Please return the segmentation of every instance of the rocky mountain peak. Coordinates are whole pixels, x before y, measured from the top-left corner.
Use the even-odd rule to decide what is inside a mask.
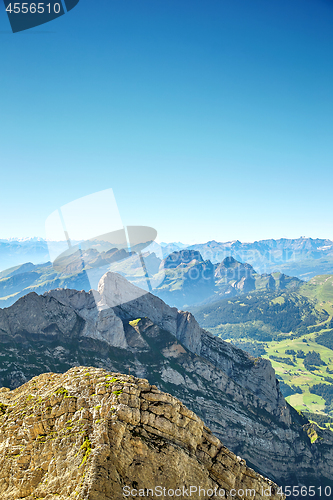
[[[183,264],[187,265],[194,260],[198,262],[203,262],[203,259],[199,251],[186,249],[185,250],[175,251],[173,252],[164,259],[161,264],[165,269],[169,269],[176,268],[180,265]]]
[[[222,263],[225,267],[230,267],[230,266],[235,264],[237,261],[231,256],[229,256],[225,258]]]
[[[71,307],[88,322],[84,330],[84,335],[96,337],[96,329],[99,336],[112,345],[123,347],[127,345],[125,332],[120,323],[122,321],[147,317],[156,325],[172,334],[191,352],[199,356],[203,356],[213,363],[217,368],[222,370],[237,382],[242,384],[251,391],[255,390],[256,394],[274,407],[283,403],[283,398],[277,386],[274,371],[269,361],[261,358],[255,361],[249,354],[214,336],[201,328],[190,312],[179,311],[174,307],[170,307],[159,298],[150,293],[145,292],[141,289],[130,283],[123,277],[116,273],[108,272],[101,278],[97,292],[92,291],[87,294],[83,291],[79,292],[59,289],[44,294],[45,297],[54,297],[60,302]],[[106,332],[116,332],[108,339]],[[87,309],[83,306],[87,295]],[[96,308],[92,309],[94,299],[96,303]]]

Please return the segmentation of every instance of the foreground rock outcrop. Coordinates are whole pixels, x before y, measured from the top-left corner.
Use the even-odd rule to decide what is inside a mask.
[[[119,500],[129,496],[148,496],[147,489],[159,492],[158,488],[165,488],[166,497],[174,497],[173,490],[184,499],[183,488],[192,499],[222,498],[231,495],[236,499],[260,499],[269,496],[272,500],[283,499],[277,492],[277,485],[247,467],[245,461],[235,455],[222,445],[197,416],[174,397],[159,390],[146,380],[94,368],[76,367],[63,374],[48,373],[39,376],[15,390],[0,389],[0,496],[2,500],[32,499],[62,500],[66,499],[95,500]]]

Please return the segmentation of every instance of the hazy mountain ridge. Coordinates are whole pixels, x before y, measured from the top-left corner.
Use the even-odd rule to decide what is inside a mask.
[[[200,253],[195,250],[183,250],[170,254],[161,264],[166,274],[163,281],[157,288],[154,293],[171,305],[182,308],[201,303],[212,303],[224,297],[231,297],[245,293],[252,290],[263,290],[294,289],[301,285],[301,280],[278,273],[259,275],[250,264],[237,261],[232,257],[227,257],[220,263],[214,264],[209,260],[204,261]]]
[[[284,238],[260,240],[250,243],[238,241],[218,242],[214,240],[201,244],[185,245],[179,242],[157,244],[153,242],[150,248],[151,253],[161,251],[164,259],[172,252],[186,249],[199,251],[204,260],[209,260],[214,264],[223,261],[225,257],[231,256],[242,262],[248,262],[260,273],[269,273],[278,271],[307,280],[316,275],[332,272],[333,266],[333,241],[329,239],[309,238],[303,238],[288,239]],[[64,250],[64,242],[48,242],[39,237],[29,239],[21,239],[0,240],[0,270],[16,266],[29,261],[35,264],[49,261],[48,244],[52,243],[54,249],[59,248],[59,254]]]
[[[180,308],[186,308],[192,305],[213,302],[227,296],[232,297],[253,290],[272,290],[297,288],[302,282],[297,278],[289,277],[281,273],[265,274],[261,275],[256,272],[251,265],[238,262],[232,257],[227,257],[220,264],[213,264],[209,261],[204,261],[200,253],[192,250],[182,250],[171,253],[162,261],[153,253],[143,253],[142,257],[151,277],[159,283],[154,290],[154,294],[160,297],[170,305]],[[110,269],[115,269],[133,283],[142,287],[147,286],[146,278],[141,267],[141,260],[133,251],[130,257],[128,252],[123,249],[112,249],[106,252],[99,252],[93,249],[83,252],[79,251],[59,259],[54,269],[50,263],[37,266],[29,263],[9,269],[0,273],[0,303],[3,307],[11,305],[21,296],[33,291],[39,294],[58,287],[89,290],[96,287],[101,276]]]
[[[203,244],[198,244],[192,245],[187,248],[199,251],[205,260],[208,259],[214,263],[221,262],[226,256],[233,256],[236,260],[249,263],[260,273],[269,273],[277,271],[306,280],[318,274],[329,273],[333,271],[333,241],[329,239],[323,239],[303,238],[289,239],[284,238],[276,239],[259,240],[252,243],[243,243],[238,240],[227,242],[217,242],[213,240]]]
[[[31,262],[34,264],[44,263],[50,260],[48,245],[47,241],[41,238],[31,238],[15,239],[13,238],[8,240],[4,239],[0,240],[0,271],[23,264],[27,262]],[[59,250],[62,251],[63,243],[53,242],[53,245],[59,247]]]

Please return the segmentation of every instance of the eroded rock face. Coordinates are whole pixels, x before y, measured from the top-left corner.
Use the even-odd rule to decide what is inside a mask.
[[[143,295],[141,291],[121,276],[115,273],[108,272],[101,278],[98,289],[100,304],[106,304],[110,307],[121,304],[118,308],[118,313],[122,318],[147,317],[155,324],[171,333],[190,351],[209,360],[218,368],[223,370],[229,377],[234,378],[237,383],[253,391],[254,387],[257,395],[268,402],[274,407],[285,406],[285,402],[275,380],[275,373],[269,361],[259,358],[255,364],[253,358],[243,351],[216,337],[201,328],[191,313],[178,310],[167,305],[159,298],[149,293]],[[57,293],[56,297],[60,300]]]
[[[0,335],[5,332],[9,332],[18,339],[24,337],[26,333],[33,334],[37,337],[46,335],[56,337],[60,335],[71,339],[82,336],[91,338],[106,342],[110,345],[121,348],[126,349],[127,344],[121,319],[114,313],[113,309],[107,306],[96,307],[96,297],[99,301],[99,294],[94,291],[88,292],[65,289],[58,289],[41,296],[33,292],[23,297],[11,307],[6,309],[0,309]]]
[[[247,467],[245,461],[235,455],[222,445],[198,417],[173,396],[162,392],[146,380],[94,368],[76,367],[63,374],[46,373],[12,391],[0,389],[0,496],[2,500],[8,500],[44,498],[48,500],[78,499],[83,500],[119,500],[124,498],[123,492],[160,488],[192,491],[191,499],[226,498],[232,488],[236,493],[232,498],[239,499],[245,496],[248,500],[267,498],[267,492],[271,492],[271,500],[283,499],[277,492],[277,485]],[[200,487],[208,493],[199,495],[194,488]]]

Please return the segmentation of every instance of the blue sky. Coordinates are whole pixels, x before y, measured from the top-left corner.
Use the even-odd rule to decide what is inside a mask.
[[[43,26],[12,35],[2,3],[0,9],[0,238],[45,235],[44,224],[51,212],[76,199],[107,188],[113,189],[124,225],[147,225],[156,228],[162,241],[203,242],[211,239],[253,241],[257,239],[304,236],[333,238],[333,198],[331,194],[333,167],[333,0],[130,0],[80,0],[78,6],[65,16]]]

